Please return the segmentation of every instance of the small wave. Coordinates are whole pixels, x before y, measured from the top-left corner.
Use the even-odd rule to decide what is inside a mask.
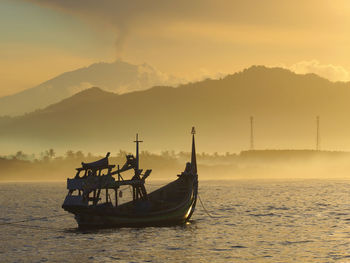
[[[282,207],[268,206],[267,209],[270,210],[289,210],[291,209],[283,206]]]
[[[13,219],[11,218],[7,218],[3,217],[5,218],[0,218],[0,222],[2,223],[10,221]],[[2,221],[3,221],[4,222],[2,222]]]
[[[230,208],[221,208],[217,210],[220,211],[224,211],[225,212],[229,211],[233,211],[237,210],[233,207],[228,207]]]
[[[321,203],[316,203],[316,205],[321,206],[322,206],[326,207],[330,205],[331,204]]]
[[[310,240],[303,240],[301,241],[286,241],[279,243],[283,245],[288,245],[301,244],[305,243],[314,242]]]
[[[54,237],[54,239],[64,239],[66,237],[64,236],[58,236]]]
[[[226,248],[214,248],[211,250],[216,251],[229,251],[232,249]]]
[[[239,245],[235,245],[237,246],[231,246],[231,248],[247,248],[247,247]]]
[[[281,216],[274,213],[267,213],[265,214],[251,214],[249,215],[257,217],[272,216]]]
[[[347,213],[337,213],[334,215],[341,216],[345,216],[349,214]]]
[[[182,250],[185,248],[177,247],[168,247],[165,249],[170,250]]]
[[[120,257],[110,256],[109,259],[114,260],[121,260],[121,258]],[[148,262],[150,261],[146,261],[144,262]]]

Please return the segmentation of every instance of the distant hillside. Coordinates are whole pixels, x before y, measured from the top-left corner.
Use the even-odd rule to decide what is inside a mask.
[[[146,64],[138,65],[130,64],[119,60],[112,63],[99,63],[93,64],[85,68],[81,68],[73,71],[64,73],[35,87],[16,94],[0,98],[0,116],[9,115],[19,115],[39,109],[60,101],[73,95],[83,90],[94,86],[98,86],[106,90],[121,93],[150,88],[155,85],[171,85],[177,82],[174,78],[170,78]]]
[[[255,148],[296,149],[313,149],[315,145],[315,116],[321,115],[321,148],[326,149],[345,150],[350,149],[350,83],[334,83],[313,74],[298,75],[282,68],[268,68],[261,66],[255,66],[219,80],[207,80],[178,87],[156,87],[146,90],[119,95],[94,88],[82,92],[44,109],[9,120],[4,120],[0,126],[0,139],[3,149],[23,149],[33,147],[39,148],[52,147],[65,150],[69,148],[102,152],[120,149],[133,150],[132,140],[137,131],[146,142],[140,146],[150,151],[165,150],[186,150],[190,147],[189,134],[190,128],[195,125],[198,132],[198,151],[214,152],[239,151],[248,147],[250,135],[249,116],[255,116]]]

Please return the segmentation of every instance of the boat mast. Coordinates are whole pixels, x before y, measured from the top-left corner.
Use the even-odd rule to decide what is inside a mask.
[[[133,185],[133,200],[134,202],[140,200],[138,199],[146,200],[148,199],[147,194],[147,192],[143,181],[143,183],[135,185]],[[140,141],[138,138],[138,134],[136,134],[136,140],[134,141],[136,144],[136,155],[135,172],[134,178],[141,180],[141,174],[142,170],[139,170],[139,143],[144,141]]]
[[[191,133],[192,135],[192,149],[191,162],[192,170],[196,175],[197,173],[197,165],[196,158],[195,141],[195,135],[196,133],[195,128],[193,125]]]
[[[136,140],[134,141],[136,144],[136,167],[135,169],[138,174],[139,168],[139,143],[144,141],[139,141],[138,138],[138,132],[136,135]]]

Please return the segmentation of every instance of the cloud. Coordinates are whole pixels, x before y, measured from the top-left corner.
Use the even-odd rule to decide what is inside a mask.
[[[69,14],[85,22],[100,31],[113,31],[115,35],[115,42],[118,55],[119,56],[125,44],[126,39],[132,31],[134,34],[136,29],[146,27],[151,30],[157,26],[166,24],[192,16],[197,17],[202,13],[203,8],[209,6],[211,1],[207,0],[200,1],[198,0],[188,1],[182,0],[174,1],[152,0],[148,1],[140,0],[127,1],[121,0],[101,0],[97,1],[93,0],[22,0],[23,1],[30,2],[40,6],[53,9],[59,12]]]
[[[344,67],[330,64],[322,64],[317,60],[312,60],[310,61],[301,61],[296,63],[289,67],[289,69],[298,74],[301,74],[314,73],[320,76],[328,79],[332,81],[350,81],[350,74]]]
[[[178,0],[174,1],[166,0],[94,0],[21,0],[69,14],[80,19],[99,30],[110,30],[114,31],[117,53],[121,53],[126,40],[129,36],[145,29],[150,33],[159,32],[158,28],[165,28],[159,31],[166,32],[174,26],[183,23],[186,31],[186,25],[196,24],[194,32],[190,32],[190,36],[205,35],[208,39],[219,38],[228,38],[237,37],[243,32],[237,32],[236,28],[253,28],[254,30],[244,34],[245,37],[250,37],[257,26],[262,33],[268,28],[273,28],[277,30],[295,27],[304,29],[317,21],[324,21],[322,12],[314,12],[314,4],[320,5],[317,0],[299,1],[296,5],[295,1],[266,0],[260,1],[248,0],[244,1],[236,0],[219,0],[215,1],[209,0]],[[214,30],[207,26],[213,24],[217,25]],[[165,37],[161,32],[155,37]],[[296,20],[296,15],[304,18]],[[179,39],[184,37],[178,34]],[[210,29],[209,34],[205,33]]]
[[[244,65],[259,63],[263,64],[274,63],[285,59],[290,60],[294,53],[299,54],[307,50],[308,54],[320,59],[324,59],[326,50],[333,50],[335,44],[339,45],[338,53],[343,55],[334,58],[334,63],[346,65],[347,44],[349,37],[345,33],[346,25],[350,25],[350,19],[341,15],[333,8],[337,5],[343,7],[340,0],[336,0],[331,2],[314,0],[305,1],[301,0],[266,0],[262,1],[250,0],[175,0],[32,0],[16,0],[33,4],[42,7],[45,12],[46,7],[58,13],[68,14],[77,20],[83,21],[90,28],[95,28],[97,32],[104,32],[115,37],[116,58],[140,62],[147,61],[168,72],[188,78],[193,69],[205,68],[210,72],[198,72],[198,75],[211,76],[221,68],[225,72],[232,72],[232,65],[236,71],[239,64]],[[317,61],[301,61],[287,68],[299,73],[307,73],[312,72],[334,81],[346,81],[350,79],[349,74],[343,67],[332,65],[323,65]],[[103,47],[106,43],[101,42]]]

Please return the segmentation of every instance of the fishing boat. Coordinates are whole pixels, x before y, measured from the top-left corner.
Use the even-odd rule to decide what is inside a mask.
[[[126,162],[122,167],[109,164],[109,152],[104,159],[89,163],[83,163],[77,170],[75,177],[71,179],[67,178],[67,185],[68,193],[61,208],[75,215],[79,228],[135,227],[154,226],[165,226],[183,224],[190,219],[195,209],[198,190],[198,181],[195,142],[195,130],[193,126],[192,131],[192,150],[190,162],[187,162],[184,171],[177,175],[177,179],[158,189],[148,194],[145,184],[146,180],[153,171],[149,169],[144,172],[139,167],[139,144],[141,142],[136,134],[136,156],[132,155],[126,155]],[[122,192],[119,188],[123,186],[131,186],[132,190],[132,200],[118,205],[118,198],[122,198]],[[129,179],[124,179],[122,174],[127,171],[133,171]]]

